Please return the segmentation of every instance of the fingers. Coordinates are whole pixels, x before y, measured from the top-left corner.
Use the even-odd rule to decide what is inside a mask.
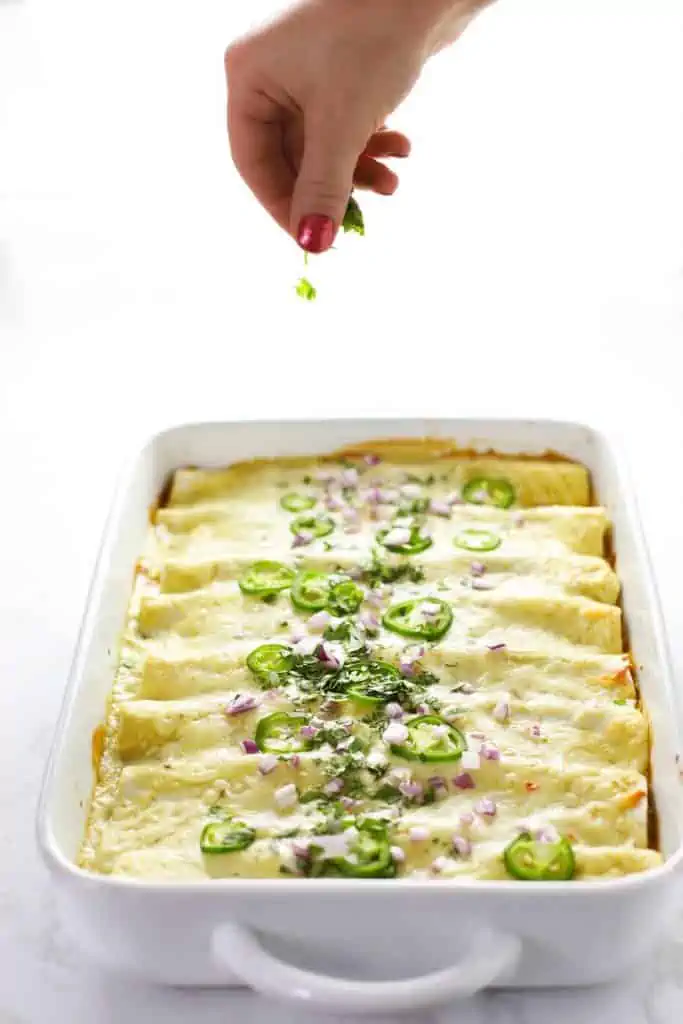
[[[358,187],[368,189],[383,195],[392,195],[397,189],[399,182],[398,176],[387,166],[370,157],[366,153],[359,158],[354,175],[354,185]]]
[[[365,154],[371,157],[389,158],[393,157],[404,158],[410,154],[411,148],[410,140],[402,132],[384,129],[373,134],[365,147]]]
[[[294,190],[290,220],[290,230],[303,249],[315,253],[326,251],[332,244],[342,220],[353,184],[355,168],[368,136],[368,130],[353,123],[346,116],[332,117],[316,113],[306,117],[304,147],[300,169]]]
[[[230,91],[228,101],[228,127],[232,157],[240,175],[262,205],[285,230],[289,230],[290,207],[295,181],[295,172],[286,155],[283,141],[285,129],[282,110],[265,97],[252,94],[242,97],[240,93]]]

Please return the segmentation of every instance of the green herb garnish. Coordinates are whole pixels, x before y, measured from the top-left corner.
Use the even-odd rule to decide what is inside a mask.
[[[350,195],[342,223],[342,228],[345,233],[354,232],[362,236],[365,234],[364,220],[362,212],[356,200]]]
[[[358,202],[350,195],[342,222],[341,227],[344,233],[354,232],[364,237],[365,231],[363,215]],[[317,288],[305,277],[300,277],[295,289],[297,295],[307,301],[314,301],[317,296]],[[304,266],[308,265],[308,253],[304,252]]]
[[[312,301],[317,297],[317,289],[312,285],[308,279],[301,277],[296,286],[296,292],[298,296],[308,301]]]

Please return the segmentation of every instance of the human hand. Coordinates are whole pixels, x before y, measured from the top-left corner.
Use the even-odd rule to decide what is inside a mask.
[[[228,126],[233,158],[240,174],[267,211],[309,252],[323,252],[332,245],[353,186],[390,196],[398,186],[398,175],[381,161],[387,158],[409,156],[410,142],[401,132],[385,129],[385,121],[415,84],[425,60],[448,38],[457,36],[480,3],[469,0],[303,0],[267,26],[228,47],[225,60],[228,88]]]

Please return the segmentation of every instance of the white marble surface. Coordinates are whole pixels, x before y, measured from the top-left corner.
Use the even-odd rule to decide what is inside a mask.
[[[231,168],[223,131],[222,49],[234,31],[275,6],[272,0],[77,2],[73,0],[0,0],[0,454],[2,461],[0,616],[0,1023],[79,1024],[86,1021],[301,1022],[309,1018],[269,1006],[247,993],[164,991],[123,983],[80,962],[63,936],[32,834],[36,795],[114,475],[124,455],[152,429],[191,418],[387,413],[555,415],[585,420],[620,432],[631,456],[677,663],[681,665],[680,538],[682,405],[679,385],[683,318],[683,9],[672,0],[505,0],[430,68],[401,118],[416,143],[397,198],[366,202],[370,236],[354,247],[352,241],[315,267],[322,298],[313,307],[297,303],[290,288],[301,267],[297,252],[253,205]],[[634,977],[604,991],[489,994],[439,1016],[438,1021],[509,1024],[673,1024],[683,1017],[683,946],[670,942]],[[425,385],[427,363],[441,368]]]

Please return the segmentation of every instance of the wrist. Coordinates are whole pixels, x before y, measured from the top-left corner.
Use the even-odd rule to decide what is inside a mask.
[[[490,4],[493,0],[389,0],[396,14],[396,8],[401,8],[401,15],[405,20],[407,29],[412,32],[418,32],[423,38],[427,57],[431,56],[456,39],[479,11]]]

